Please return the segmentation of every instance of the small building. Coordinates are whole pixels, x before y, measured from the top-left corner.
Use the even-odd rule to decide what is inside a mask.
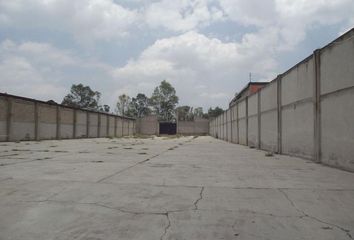
[[[262,88],[270,82],[250,82],[239,92],[241,93],[236,94],[234,98],[233,98],[229,104],[229,108],[230,107],[236,103],[238,101],[244,99],[244,98],[253,94],[257,92]]]

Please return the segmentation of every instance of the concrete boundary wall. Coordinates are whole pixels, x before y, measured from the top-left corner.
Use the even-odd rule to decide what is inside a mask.
[[[84,138],[90,137],[94,138],[99,137],[120,137],[135,134],[135,119],[104,113],[69,107],[58,104],[54,104],[23,97],[0,93],[0,141],[42,140],[51,139],[61,139]],[[120,124],[124,121],[124,125]]]
[[[313,52],[313,54],[283,73],[258,92],[237,102],[221,115],[211,120],[209,131],[211,136],[222,139],[268,151],[300,157],[350,171],[354,171],[354,49],[354,28],[324,47]],[[224,133],[231,133],[231,137],[225,137]],[[230,120],[229,113],[231,109],[231,124],[227,124]],[[227,131],[223,130],[226,125]]]
[[[198,117],[195,117],[193,121],[177,121],[177,134],[188,135],[205,135],[209,134],[209,120],[207,119],[202,118]]]

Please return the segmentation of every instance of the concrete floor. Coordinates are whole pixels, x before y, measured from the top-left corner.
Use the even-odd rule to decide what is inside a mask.
[[[320,165],[298,158],[283,156],[266,157],[265,152],[224,142],[208,137],[184,137],[171,139],[164,138],[146,139],[123,138],[119,139],[94,139],[9,143],[0,143],[0,239],[29,240],[60,240],[83,239],[87,240],[160,239],[214,240],[219,239],[337,239],[352,239],[354,235],[354,174]]]

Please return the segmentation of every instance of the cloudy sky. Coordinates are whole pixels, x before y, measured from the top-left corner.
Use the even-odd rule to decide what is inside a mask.
[[[59,102],[69,90],[72,84],[83,83],[102,93],[102,102],[113,106],[118,96],[123,93],[133,96],[140,92],[150,95],[154,87],[165,79],[174,85],[180,98],[180,104],[205,107],[218,106],[227,107],[228,100],[248,82],[249,71],[254,81],[270,81],[276,76],[312,53],[314,49],[321,47],[354,26],[354,0],[74,0],[0,0],[0,92],[4,92],[44,100],[52,99]]]

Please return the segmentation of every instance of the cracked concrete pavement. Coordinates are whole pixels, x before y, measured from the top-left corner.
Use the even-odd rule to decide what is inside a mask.
[[[91,139],[10,143],[0,143],[0,240],[19,239],[34,240],[109,239],[204,239],[322,239],[354,239],[354,174],[293,157],[276,155],[272,157],[265,157],[265,152],[238,145],[228,143],[207,137],[156,138],[143,138]]]

